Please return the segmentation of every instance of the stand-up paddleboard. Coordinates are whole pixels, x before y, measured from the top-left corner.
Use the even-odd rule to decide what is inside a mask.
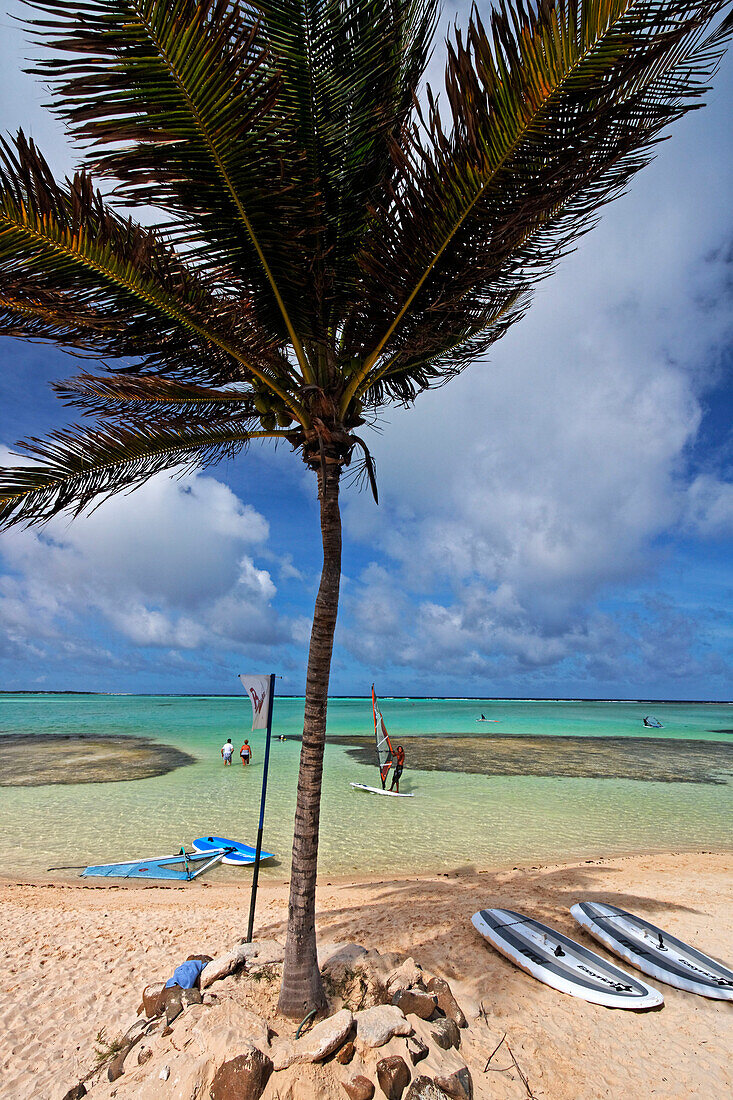
[[[391,797],[412,797],[414,796],[412,792],[398,792],[374,787],[359,783],[351,782],[350,785],[354,789],[376,794],[381,795],[387,795]]]
[[[733,971],[717,961],[639,917],[614,906],[600,903],[585,902],[572,905],[571,913],[582,927],[611,951],[655,979],[685,991],[716,999],[733,1001]]]
[[[237,841],[215,836],[196,838],[193,842],[193,847],[196,852],[204,853],[216,850],[229,849],[221,862],[232,865],[249,865],[255,863],[256,848]],[[260,856],[261,861],[273,857],[272,853],[261,851]]]
[[[564,993],[607,1007],[640,1010],[663,1005],[662,994],[561,933],[517,912],[495,908],[478,911],[472,918],[473,925],[499,952],[536,979]]]

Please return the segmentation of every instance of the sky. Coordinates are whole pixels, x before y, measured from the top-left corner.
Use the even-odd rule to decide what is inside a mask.
[[[539,291],[526,318],[449,386],[420,396],[412,409],[388,408],[367,440],[377,463],[380,503],[354,485],[343,488],[344,553],[340,611],[331,678],[331,694],[388,695],[730,699],[733,646],[733,446],[731,441],[733,300],[733,56],[728,55],[703,108],[679,122],[655,158]],[[165,475],[73,522],[61,516],[42,529],[0,533],[0,690],[236,693],[238,672],[278,672],[281,694],[303,693],[310,623],[320,567],[320,534],[314,478],[289,450],[256,446],[239,459],[178,479]],[[48,382],[76,374],[77,361],[52,346],[0,339],[0,465],[13,465],[12,445],[67,423],[66,411],[50,393]],[[43,109],[44,88],[19,70],[31,51],[19,27],[0,17],[0,130],[23,128],[35,138],[59,175],[71,169],[74,154],[59,123]],[[443,17],[466,21],[467,4],[447,4]],[[440,39],[429,76],[439,86],[443,54]]]

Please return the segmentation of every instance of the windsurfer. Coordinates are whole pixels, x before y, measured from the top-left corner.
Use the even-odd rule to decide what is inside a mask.
[[[399,781],[403,771],[405,757],[405,753],[402,746],[398,746],[396,751],[392,781],[390,791],[396,790],[399,795]]]

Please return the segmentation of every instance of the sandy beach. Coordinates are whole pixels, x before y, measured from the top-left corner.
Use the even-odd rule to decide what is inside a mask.
[[[733,876],[730,852],[669,853],[493,871],[464,866],[442,875],[358,881],[321,880],[318,890],[320,940],[358,943],[411,956],[425,968],[447,979],[479,1037],[471,1051],[475,1096],[512,1099],[529,1095],[505,1053],[484,1075],[482,1065],[505,1033],[534,1095],[555,1100],[648,1097],[721,1097],[732,1093],[733,1004],[704,999],[663,986],[665,1008],[645,1014],[609,1010],[556,993],[516,970],[479,938],[469,920],[479,907],[501,905],[526,911],[587,943],[567,910],[577,900],[607,901],[628,908],[730,964],[733,953],[733,927],[730,916]],[[0,1003],[0,1096],[13,1100],[57,1100],[93,1066],[97,1033],[114,1036],[134,1019],[145,984],[166,979],[187,955],[202,951],[216,956],[239,942],[245,931],[250,887],[199,883],[189,888],[115,885],[0,882],[0,941],[2,945],[2,999]],[[260,892],[255,938],[284,939],[288,884],[266,884]]]

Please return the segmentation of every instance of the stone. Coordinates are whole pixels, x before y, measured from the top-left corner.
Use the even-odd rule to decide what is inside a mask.
[[[139,1065],[143,1065],[147,1063],[153,1055],[153,1050],[149,1047],[143,1046],[140,1050],[137,1057],[137,1061]]]
[[[432,1026],[431,1035],[436,1044],[446,1051],[452,1047],[458,1048],[460,1045],[460,1034],[458,1026],[454,1020],[447,1017],[435,1021]]]
[[[424,1020],[428,1020],[434,1014],[437,1003],[436,997],[431,993],[425,992],[415,987],[405,989],[397,989],[392,998],[392,1004],[398,1006],[405,1015],[413,1014]]]
[[[107,1077],[109,1082],[113,1082],[123,1075],[124,1071],[124,1062],[129,1049],[128,1047],[123,1047],[112,1059],[109,1063],[107,1069]]]
[[[464,1067],[446,1076],[435,1076],[435,1084],[453,1100],[473,1100],[473,1087],[471,1075],[468,1067]]]
[[[417,1063],[427,1057],[429,1050],[428,1046],[417,1036],[407,1037],[406,1043],[409,1056],[413,1065],[417,1065]]]
[[[367,949],[357,943],[327,943],[318,945],[318,957],[319,967],[323,974],[333,968],[344,966],[352,968],[355,961],[367,954]]]
[[[467,1019],[455,999],[447,981],[438,977],[433,977],[424,985],[428,991],[436,995],[438,1006],[445,1015],[456,1023],[460,1029],[467,1027]]]
[[[87,1089],[84,1082],[80,1082],[67,1091],[62,1100],[82,1100],[83,1097],[87,1095]]]
[[[342,1046],[352,1030],[354,1018],[350,1010],[343,1009],[319,1023],[298,1041],[282,1040],[272,1046],[272,1055],[274,1068],[279,1071],[295,1064],[320,1062]]]
[[[200,986],[201,990],[208,988],[213,982],[229,975],[244,966],[248,957],[251,957],[254,953],[252,944],[242,944],[225,954],[214,959],[205,966],[200,976]]]
[[[384,1045],[395,1035],[407,1036],[413,1034],[413,1028],[406,1019],[403,1012],[395,1005],[378,1005],[356,1014],[357,1036],[364,1046],[377,1047]]]
[[[362,1075],[355,1075],[348,1081],[342,1081],[342,1085],[350,1100],[372,1100],[375,1092],[375,1088],[373,1083],[369,1079]]]
[[[342,1065],[348,1065],[352,1060],[355,1053],[355,1045],[353,1041],[348,1040],[335,1055],[335,1060]]]
[[[445,1100],[445,1095],[441,1089],[436,1085],[432,1079],[426,1076],[418,1076],[411,1083],[403,1099],[404,1100]]]
[[[399,989],[408,989],[412,987],[423,985],[423,974],[422,970],[412,957],[409,957],[403,962],[387,976],[386,984],[389,994],[392,995]]]
[[[376,1067],[377,1076],[380,1087],[388,1100],[400,1100],[405,1089],[410,1084],[410,1072],[403,1058],[398,1055],[394,1055],[380,1060]]]
[[[173,986],[166,989],[164,1002],[166,1023],[169,1025],[180,1015],[183,1010],[183,998],[184,990],[178,986]]]
[[[251,1047],[247,1052],[221,1064],[215,1074],[210,1087],[210,1100],[259,1100],[273,1071],[273,1064],[271,1059],[256,1047]]]
[[[161,982],[147,985],[143,991],[142,998],[142,1002],[143,1010],[148,1018],[161,1014],[164,1010],[164,1004],[161,1004],[161,1000],[164,996],[165,992],[165,984]]]
[[[205,964],[207,964],[213,961],[213,957],[209,955],[205,954],[196,954],[187,957],[186,961],[199,961]]]
[[[256,959],[260,966],[267,964],[283,962],[285,951],[284,947],[279,941],[272,939],[266,939],[247,943],[243,940],[240,945],[245,951],[248,965],[250,959]]]
[[[162,1068],[159,1074],[159,1079],[165,1081],[169,1080],[170,1074],[170,1066],[166,1065],[162,1067]]]

